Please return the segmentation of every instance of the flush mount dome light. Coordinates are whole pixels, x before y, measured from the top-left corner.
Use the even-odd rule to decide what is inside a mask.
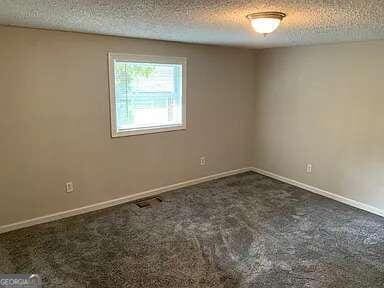
[[[251,22],[251,24],[255,31],[264,35],[268,34],[272,32],[278,27],[280,23],[286,15],[285,13],[279,12],[262,12],[260,13],[256,13],[250,14],[246,16]]]

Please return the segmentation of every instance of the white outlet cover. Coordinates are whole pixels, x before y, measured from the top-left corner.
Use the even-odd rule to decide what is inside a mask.
[[[73,184],[72,182],[67,182],[65,186],[66,188],[66,192],[69,193],[73,192],[74,191]]]

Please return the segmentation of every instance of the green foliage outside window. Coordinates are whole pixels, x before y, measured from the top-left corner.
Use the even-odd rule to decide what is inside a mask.
[[[137,64],[133,63],[119,62],[115,62],[115,92],[117,96],[116,99],[116,114],[117,112],[118,123],[124,123],[128,125],[132,124],[134,120],[134,93],[132,85],[135,79],[142,78],[149,78],[153,73],[156,67],[149,65]]]

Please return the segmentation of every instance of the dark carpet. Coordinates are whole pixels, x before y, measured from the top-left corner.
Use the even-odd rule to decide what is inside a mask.
[[[250,172],[209,182],[163,194],[163,202],[151,208],[139,208],[132,203],[0,235],[0,273],[39,273],[43,276],[44,287],[168,287],[258,287],[294,287],[365,288],[384,287],[384,218],[367,213],[258,174]]]

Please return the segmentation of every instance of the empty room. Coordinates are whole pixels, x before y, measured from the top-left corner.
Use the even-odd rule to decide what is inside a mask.
[[[375,288],[384,287],[384,55],[384,2],[380,0],[318,0],[272,1],[252,0],[160,1],[118,0],[106,1],[0,0],[0,244],[0,287],[15,288],[65,287],[70,288],[198,288]]]

